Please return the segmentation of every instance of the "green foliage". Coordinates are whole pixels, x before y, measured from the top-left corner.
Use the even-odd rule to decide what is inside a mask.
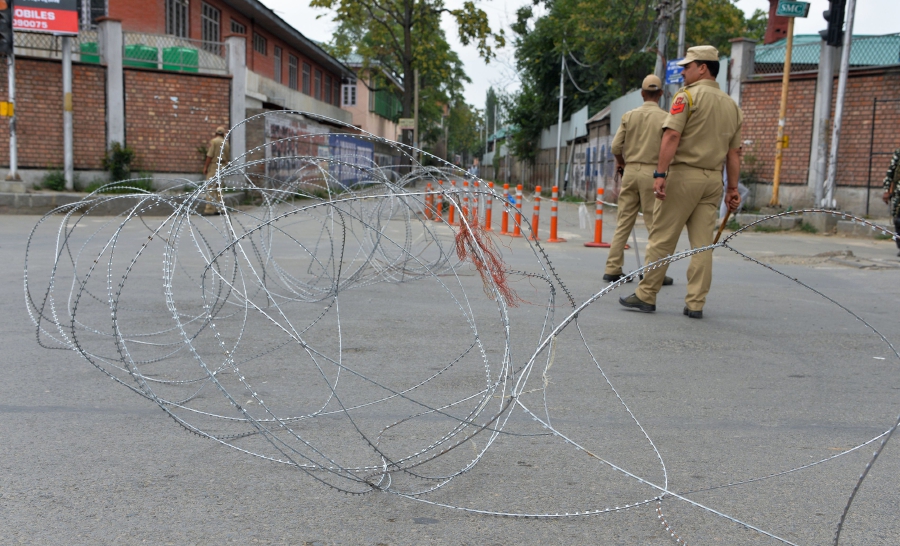
[[[484,145],[479,128],[483,125],[480,113],[462,100],[457,100],[451,105],[449,115],[445,121],[448,125],[448,152],[451,159],[456,153],[464,157],[464,164],[470,163],[469,158],[481,155]]]
[[[66,191],[64,170],[54,168],[53,169],[49,169],[42,179],[40,184],[36,185],[36,189],[48,189],[54,191]],[[82,183],[78,173],[74,173],[73,180],[73,191],[79,191]]]
[[[131,175],[131,164],[134,158],[135,154],[134,150],[117,142],[113,142],[109,149],[106,152],[102,162],[103,168],[110,173],[110,177],[112,181],[127,180]]]
[[[413,109],[414,70],[418,68],[420,75],[420,127],[433,131],[442,112],[442,105],[450,104],[450,99],[461,94],[463,81],[468,81],[459,58],[451,49],[440,26],[441,16],[448,13],[457,23],[459,40],[464,46],[474,42],[481,57],[488,62],[494,55],[494,47],[502,47],[505,43],[503,32],[495,33],[490,29],[486,12],[476,7],[473,1],[467,0],[457,9],[447,8],[444,0],[311,0],[310,6],[335,10],[335,20],[339,25],[327,49],[339,58],[345,58],[354,51],[362,57],[366,69],[376,64],[401,77],[404,83],[403,104],[403,117],[411,117]]]
[[[65,181],[64,172],[60,169],[50,169],[44,176],[41,181],[40,188],[56,191],[65,191]]]
[[[813,234],[818,232],[817,228],[811,224],[806,222],[802,222],[799,229],[804,232]]]
[[[741,225],[737,220],[737,219],[732,216],[731,218],[726,225],[726,229],[730,230],[731,231],[735,231],[739,230],[742,226]]]
[[[768,13],[761,9],[756,9],[750,18],[746,20],[745,30],[743,36],[744,37],[754,40],[761,44],[763,41],[767,25],[768,25]]]
[[[754,232],[763,232],[767,233],[784,231],[780,227],[761,224],[754,227]]]
[[[557,121],[561,56],[565,56],[567,71],[582,90],[577,90],[567,75],[564,85],[564,118],[588,105],[590,115],[604,108],[614,99],[637,87],[643,78],[654,70],[656,51],[650,51],[655,43],[657,30],[654,3],[631,0],[555,0],[544,2],[547,13],[537,19],[531,6],[520,7],[513,27],[516,61],[522,80],[521,90],[511,99],[507,110],[509,122],[519,129],[512,139],[512,149],[518,157],[530,160],[535,158],[541,131]],[[689,4],[686,46],[709,44],[716,46],[724,56],[730,53],[730,39],[744,34],[747,24],[741,11],[729,0],[692,0]],[[674,57],[677,41],[677,23],[669,36],[669,56]]]

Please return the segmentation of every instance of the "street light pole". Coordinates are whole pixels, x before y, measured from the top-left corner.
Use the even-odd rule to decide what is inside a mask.
[[[846,28],[844,36],[834,118],[828,169],[828,174],[825,186],[826,194],[820,206],[833,209],[837,206],[834,197],[834,192],[836,175],[838,147],[842,121],[842,116],[849,69],[849,61],[856,0],[848,0],[846,8]]]
[[[556,160],[556,164],[554,178],[554,186],[559,187],[560,161],[560,156],[562,133],[563,111],[565,58],[564,52],[561,56],[560,81],[559,86],[559,99],[558,116],[557,133]]]

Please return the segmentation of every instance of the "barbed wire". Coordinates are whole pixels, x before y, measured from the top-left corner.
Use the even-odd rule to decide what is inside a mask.
[[[773,215],[729,234],[721,243],[677,253],[630,272],[578,304],[540,243],[522,238],[531,268],[506,266],[480,215],[489,199],[527,236],[532,225],[484,181],[423,152],[432,167],[416,162],[417,149],[348,128],[338,133],[313,132],[281,135],[229,162],[219,154],[215,176],[201,183],[172,181],[186,191],[103,193],[129,184],[104,187],[81,201],[57,208],[40,219],[28,237],[24,281],[26,305],[41,347],[74,351],[108,377],[154,403],[184,429],[250,456],[296,468],[325,486],[352,495],[381,492],[432,505],[483,515],[548,519],[616,513],[656,503],[656,516],[675,543],[689,541],[663,510],[663,502],[681,502],[787,545],[794,541],[690,497],[698,493],[766,481],[821,465],[882,441],[851,492],[835,532],[835,545],[859,487],[900,421],[873,438],[820,461],[683,493],[672,489],[664,457],[591,348],[577,317],[601,298],[648,271],[721,247],[810,291],[863,324],[900,360],[892,343],[860,315],[808,284],[736,249],[732,241],[757,224],[773,218],[809,213],[838,215],[891,236],[897,235],[866,220],[816,208]],[[431,497],[478,466],[499,438],[551,438],[651,493],[578,509],[525,511],[469,506]],[[660,471],[657,478],[606,458],[554,424],[547,391],[561,336],[569,327]],[[439,349],[435,339],[418,340],[425,353],[400,345],[400,335],[383,324],[402,320],[386,300],[417,293],[434,306],[428,313],[453,343]],[[378,337],[397,366],[380,366],[377,358],[356,358],[360,338]],[[374,160],[374,146],[396,159],[388,166]],[[511,418],[523,412],[537,428],[533,432]],[[244,124],[267,123],[280,113],[250,117]],[[513,311],[524,292],[527,310]],[[315,115],[295,112],[305,120],[322,120]],[[503,269],[483,274],[490,263]],[[244,205],[230,203],[239,194]],[[120,215],[103,216],[118,207]]]

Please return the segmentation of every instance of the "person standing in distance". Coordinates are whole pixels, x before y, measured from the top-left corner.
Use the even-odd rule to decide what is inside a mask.
[[[218,161],[220,151],[222,154],[222,163],[225,164],[230,160],[230,146],[225,140],[225,135],[226,131],[224,126],[218,126],[215,131],[215,136],[210,141],[207,150],[203,171],[204,179],[209,179],[211,173],[209,172],[212,161]],[[206,195],[207,202],[204,207],[203,214],[207,215],[216,214],[218,210],[213,202],[218,201],[217,195],[212,192],[208,191]]]
[[[654,194],[657,200],[646,255],[647,265],[673,254],[683,227],[687,226],[691,248],[705,247],[713,243],[717,211],[722,194],[722,164],[726,165],[728,184],[725,201],[730,211],[736,210],[740,204],[738,185],[741,140],[742,112],[733,100],[721,90],[715,80],[719,70],[718,51],[710,45],[691,47],[682,62],[685,86],[675,95],[671,109],[666,119],[654,179]],[[688,285],[683,314],[691,318],[702,318],[702,311],[712,280],[712,252],[702,252],[692,256],[687,275]],[[619,299],[623,306],[643,312],[656,311],[656,299],[667,267],[659,267],[645,273],[634,294]]]
[[[895,233],[900,234],[900,148],[894,151],[890,165],[883,182],[883,201],[890,205],[890,209]],[[900,239],[895,239],[898,249],[900,249]],[[900,250],[897,255],[900,256]]]
[[[624,113],[611,146],[619,172],[623,172],[622,187],[618,199],[618,210],[616,230],[611,243],[603,277],[603,281],[614,282],[623,277],[624,249],[629,235],[633,228],[639,209],[643,209],[645,226],[649,229],[652,223],[655,200],[653,193],[654,180],[651,174],[657,165],[662,129],[668,113],[657,105],[663,92],[661,79],[654,75],[647,75],[641,84],[641,95],[644,101],[640,107]],[[662,285],[670,285],[674,282],[671,277],[665,277]]]

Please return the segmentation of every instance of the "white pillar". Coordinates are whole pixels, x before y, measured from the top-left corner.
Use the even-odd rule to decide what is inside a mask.
[[[15,64],[14,55],[7,56],[8,78],[8,100],[12,107],[13,111],[9,121],[10,143],[9,141],[10,167],[9,172],[6,179],[12,181],[20,180],[17,170],[17,149],[16,126],[15,85]]]
[[[246,62],[246,39],[242,36],[228,36],[226,40],[227,48],[227,62],[228,70],[232,77],[232,81],[230,113],[230,123],[231,127],[230,138],[232,161],[236,160],[243,162],[242,156],[246,153],[246,125],[242,123],[246,118],[247,71]]]
[[[831,111],[833,87],[835,54],[839,48],[831,47],[822,39],[821,44],[815,102],[809,165],[808,186],[813,189],[814,201],[814,206],[820,206],[823,198],[823,184],[827,174],[828,136]]]
[[[736,38],[731,40],[732,48],[731,57],[733,61],[729,79],[727,91],[733,100],[740,106],[741,102],[741,90],[742,82],[748,77],[754,73],[755,67],[755,51],[756,41],[745,38]]]
[[[73,124],[72,70],[72,39],[68,36],[62,36],[61,44],[62,54],[63,111],[63,133],[64,155],[64,168],[65,190],[72,191],[74,187]]]
[[[98,45],[101,63],[106,66],[106,99],[107,148],[115,141],[125,146],[126,142],[125,127],[125,116],[123,58],[124,48],[121,21],[109,18],[99,18],[98,23]]]

